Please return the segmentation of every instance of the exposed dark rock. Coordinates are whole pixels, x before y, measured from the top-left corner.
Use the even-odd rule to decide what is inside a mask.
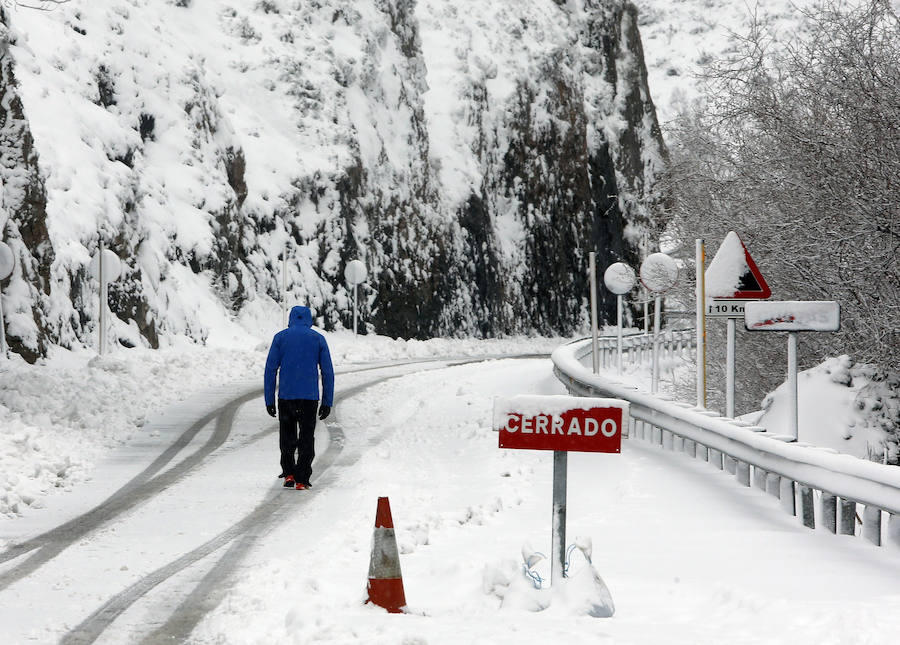
[[[98,90],[98,104],[108,108],[109,107],[116,104],[116,96],[115,81],[106,65],[101,64],[98,68],[95,74]]]
[[[8,213],[2,232],[3,239],[13,250],[18,267],[9,282],[32,293],[30,310],[4,311],[8,321],[12,316],[18,322],[7,327],[7,339],[12,350],[32,363],[44,353],[52,335],[51,322],[47,320],[42,297],[51,294],[51,268],[54,258],[47,228],[47,199],[44,181],[38,166],[38,159],[28,121],[25,116],[14,73],[14,65],[10,54],[6,12],[0,7],[0,177],[3,183],[2,212]]]
[[[155,118],[152,114],[141,113],[139,119],[139,131],[142,141],[146,142],[148,140],[155,141],[154,129],[155,131]]]

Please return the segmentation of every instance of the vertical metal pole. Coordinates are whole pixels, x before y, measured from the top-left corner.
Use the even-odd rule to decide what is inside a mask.
[[[617,373],[621,375],[622,369],[623,335],[622,329],[623,309],[623,296],[618,294],[617,299]]]
[[[649,314],[648,310],[649,306],[649,291],[644,288],[643,316],[644,320],[643,330],[645,335],[649,333]]]
[[[100,287],[99,300],[99,349],[98,353],[102,356],[105,352],[106,338],[106,306],[107,300],[105,275],[104,266],[104,245],[101,239],[99,246],[98,267],[98,278]]]
[[[651,393],[657,393],[659,386],[660,375],[659,356],[660,350],[659,341],[661,321],[661,314],[660,310],[661,300],[661,296],[656,296],[654,300],[654,330],[653,343],[652,366],[652,374]]]
[[[357,335],[358,307],[358,284],[355,283],[353,287],[353,300],[354,304],[353,323],[353,329],[354,335]]]
[[[696,283],[696,322],[697,370],[697,407],[706,408],[706,351],[705,342],[706,338],[705,329],[705,254],[704,243],[702,239],[697,239],[695,245]]]
[[[567,472],[567,451],[554,451],[553,468],[552,528],[551,559],[551,584],[555,586],[565,575],[566,518]]]
[[[2,298],[2,289],[0,289],[0,356],[5,357],[7,356],[7,343],[5,333],[5,324],[3,315]]]
[[[286,301],[287,297],[287,255],[288,247],[286,241],[283,250],[282,275],[282,288],[281,292],[282,294],[281,303],[283,324],[284,328],[288,326]]]
[[[798,397],[798,381],[797,348],[797,332],[788,332],[788,389],[790,405],[789,412],[789,423],[790,433],[795,439],[799,439]]]
[[[595,252],[589,252],[589,274],[590,296],[591,319],[592,341],[592,365],[593,373],[598,373],[599,369],[598,342],[598,331],[597,304],[596,300],[597,292],[596,257]]]
[[[726,363],[726,416],[734,419],[735,411],[735,329],[736,323],[734,318],[727,318],[727,340]]]

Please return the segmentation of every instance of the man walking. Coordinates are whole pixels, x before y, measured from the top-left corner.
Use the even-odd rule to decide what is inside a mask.
[[[314,439],[317,408],[319,419],[326,419],[333,405],[334,375],[329,349],[324,337],[312,329],[312,314],[307,306],[294,306],[290,313],[288,327],[274,336],[267,358],[264,376],[264,394],[267,413],[272,417],[276,417],[276,375],[278,387],[277,411],[279,419],[281,466],[285,477],[284,486],[302,490],[310,488],[311,465],[315,454]],[[319,385],[321,371],[322,400],[319,406]]]

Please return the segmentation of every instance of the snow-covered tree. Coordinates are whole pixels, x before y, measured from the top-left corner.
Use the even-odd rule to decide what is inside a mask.
[[[671,145],[672,165],[669,177],[671,226],[687,241],[699,236],[716,243],[731,229],[740,232],[772,288],[774,299],[836,300],[842,304],[842,331],[837,334],[808,334],[801,340],[806,362],[847,352],[857,361],[876,366],[882,379],[900,370],[900,120],[900,20],[888,0],[853,2],[829,0],[805,12],[803,27],[789,39],[757,21],[733,57],[712,63],[706,76],[707,100],[682,117]],[[742,391],[738,393],[739,408],[752,409],[783,374],[772,367],[783,361],[784,345],[773,338],[747,334],[739,340]],[[711,352],[721,351],[721,330],[713,323]],[[900,420],[885,417],[882,422],[895,431]]]

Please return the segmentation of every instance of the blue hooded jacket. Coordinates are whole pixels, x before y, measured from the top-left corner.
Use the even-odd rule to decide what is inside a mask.
[[[266,406],[275,405],[276,391],[276,374],[278,374],[278,399],[293,399],[319,400],[319,373],[321,369],[322,393],[322,404],[329,407],[333,406],[334,374],[330,354],[326,340],[322,335],[311,329],[312,317],[310,309],[304,306],[294,306],[290,312],[288,328],[281,331],[274,336],[267,358],[264,376],[264,393]]]

